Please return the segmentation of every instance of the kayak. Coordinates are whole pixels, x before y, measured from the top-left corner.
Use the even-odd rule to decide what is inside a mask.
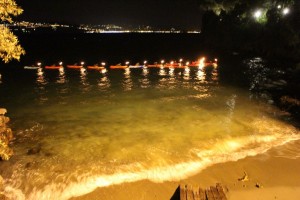
[[[87,66],[87,69],[92,70],[102,70],[106,68],[102,66],[101,66]]]
[[[62,66],[57,66],[53,65],[51,66],[45,66],[45,69],[60,69],[64,67]]]
[[[143,68],[145,66],[141,65],[131,65],[128,67],[132,69],[139,68]]]
[[[150,65],[147,65],[147,67],[152,68],[156,68],[165,67],[163,65],[159,64],[154,64]]]
[[[41,67],[37,66],[24,66],[24,69],[39,69]]]
[[[72,69],[80,69],[84,67],[81,65],[67,65],[67,68]]]
[[[127,66],[117,65],[113,65],[109,67],[111,68],[109,69],[125,69],[129,67]]]

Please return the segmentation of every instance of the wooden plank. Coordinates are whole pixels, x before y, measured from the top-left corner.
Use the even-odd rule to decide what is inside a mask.
[[[180,185],[180,200],[187,200],[186,187],[186,185]]]
[[[207,200],[215,200],[214,196],[213,195],[211,190],[210,189],[206,189],[205,192]]]
[[[216,189],[217,189],[221,198],[219,199],[223,200],[227,200],[227,197],[226,197],[224,189],[220,183],[217,183],[216,185]]]
[[[203,191],[199,186],[199,194],[200,200],[206,200],[206,197],[204,189]]]
[[[188,197],[185,199],[190,200],[194,200],[194,195],[192,186],[187,186],[186,189],[186,195],[187,193],[186,197]]]
[[[200,197],[199,191],[195,190],[193,191],[194,193],[194,200],[201,200]]]
[[[215,200],[221,200],[221,198],[218,191],[216,187],[211,186],[210,189],[213,195]]]
[[[201,189],[200,187],[196,187],[194,188],[190,185],[179,185],[171,199],[173,200],[177,200],[178,198],[181,200],[227,200],[227,198],[225,194],[228,190],[221,185],[222,184],[217,183],[215,187],[213,186],[210,187],[205,190]]]

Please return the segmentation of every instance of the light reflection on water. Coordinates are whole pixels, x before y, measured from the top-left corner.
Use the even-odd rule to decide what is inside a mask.
[[[185,68],[184,71],[184,78],[187,80],[189,80],[190,76],[190,69],[189,68]],[[197,70],[200,71],[202,70]]]
[[[148,68],[143,68],[142,75],[141,79],[139,79],[139,82],[141,86],[141,88],[147,88],[150,84],[148,77],[149,72]]]
[[[166,69],[162,67],[161,67],[159,71],[159,75],[161,76],[165,76],[166,74]]]
[[[0,169],[5,180],[5,194],[13,199],[67,199],[73,196],[83,195],[99,187],[147,179],[158,182],[184,179],[216,163],[238,160],[247,156],[263,153],[269,149],[299,139],[298,130],[274,117],[273,113],[281,113],[270,105],[249,100],[249,92],[236,88],[219,85],[217,69],[210,71],[195,68],[177,69],[145,69],[109,70],[105,73],[88,71],[60,71],[53,72],[43,71],[37,72],[32,93],[15,94],[22,99],[29,99],[26,95],[35,95],[34,100],[22,102],[22,109],[13,110],[14,127],[16,139],[13,145],[15,156],[4,165],[0,165]],[[32,155],[27,153],[29,149],[36,149],[37,153]]]
[[[87,80],[87,76],[86,78],[87,74],[86,69],[82,68],[80,70],[80,76],[81,82],[83,85],[87,85],[87,81],[86,83]]]
[[[170,68],[169,71],[169,75],[170,77],[174,77],[174,73],[175,69],[174,68]]]
[[[57,83],[62,84],[64,84],[66,81],[65,75],[65,71],[64,68],[60,68],[59,71],[59,76],[57,80]]]
[[[131,78],[131,70],[128,68],[127,67],[124,71],[124,77],[123,86],[125,91],[130,91],[132,89],[133,85]]]

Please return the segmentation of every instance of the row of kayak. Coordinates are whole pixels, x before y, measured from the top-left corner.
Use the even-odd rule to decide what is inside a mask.
[[[190,63],[188,62],[184,64],[175,62],[167,63],[159,63],[149,64],[145,63],[142,65],[138,63],[134,65],[129,65],[129,63],[126,63],[126,65],[116,64],[118,65],[112,65],[108,68],[113,69],[141,68],[178,68],[197,67],[202,68],[210,66],[213,67],[217,67],[217,59],[213,62],[204,62],[204,60],[198,60],[200,61],[195,61]],[[86,69],[93,70],[102,70],[106,69],[105,64],[105,63],[100,64],[102,65],[98,65],[86,66]],[[71,69],[80,69],[85,68],[83,63],[79,64],[81,65],[73,64],[75,65],[67,65],[66,68]],[[50,65],[43,67],[46,69],[59,69],[63,68],[62,62],[58,65]],[[41,64],[39,62],[37,66],[26,66],[23,68],[28,69],[37,69],[41,68]]]
[[[144,65],[114,65],[110,66],[110,69],[121,69],[132,68],[130,69],[139,68],[179,68],[196,67],[200,67],[202,66],[201,65],[194,63],[196,64],[182,65],[173,65],[169,64],[164,65],[160,64]],[[95,66],[88,66],[85,68],[92,70],[103,70],[107,67],[94,65]],[[60,69],[64,67],[61,65],[52,65],[50,66],[46,66],[43,68],[48,69]],[[85,67],[82,65],[67,65],[67,68],[70,69],[81,69]],[[208,67],[208,66],[217,67],[217,64],[215,63],[203,63],[205,64],[201,67]],[[38,69],[42,67],[36,66],[25,66],[24,69]]]

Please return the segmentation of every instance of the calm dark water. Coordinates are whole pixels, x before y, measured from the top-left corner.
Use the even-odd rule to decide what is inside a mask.
[[[29,64],[37,60],[41,60],[45,63],[55,63],[61,60],[65,61],[67,63],[79,62],[81,60],[85,60],[89,64],[93,64],[100,61],[105,61],[111,64],[115,64],[119,62],[123,62],[129,60],[133,63],[146,59],[152,62],[162,59],[171,60],[177,60],[181,57],[191,59],[196,59],[205,52],[207,55],[208,51],[202,44],[202,40],[200,34],[47,34],[43,34],[23,35],[20,39],[27,52],[27,54],[23,61]]]
[[[16,154],[8,161],[0,163],[0,171],[5,183],[4,194],[13,199],[67,199],[85,194],[97,188],[127,182],[133,182],[146,179],[154,182],[175,181],[189,177],[216,163],[232,161],[264,153],[272,148],[288,144],[290,151],[281,153],[280,156],[295,158],[300,155],[297,144],[292,142],[300,139],[299,130],[292,125],[290,119],[281,120],[284,113],[275,107],[270,96],[259,89],[267,78],[266,67],[261,58],[253,58],[243,62],[238,59],[223,60],[223,56],[201,47],[201,38],[196,35],[50,35],[35,37],[29,35],[23,38],[28,54],[20,63],[0,68],[0,105],[7,108],[15,138],[11,146]],[[83,70],[25,70],[22,66],[39,61],[47,65],[62,60],[66,64],[82,61],[92,64],[101,60],[113,64],[129,60],[133,63],[146,59],[150,62],[175,59],[194,60],[202,56],[221,58],[218,67],[210,70],[195,68],[176,69],[154,68],[97,71]]]

